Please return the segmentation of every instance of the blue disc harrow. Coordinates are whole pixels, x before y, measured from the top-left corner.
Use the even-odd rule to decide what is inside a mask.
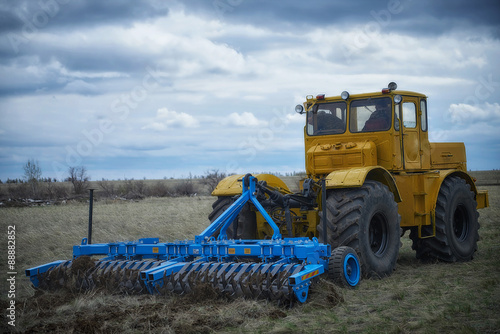
[[[101,244],[88,244],[87,238],[83,238],[82,243],[73,247],[73,260],[56,261],[25,270],[26,274],[36,288],[51,290],[65,288],[76,290],[102,289],[112,292],[131,294],[139,293],[162,294],[171,292],[178,293],[188,293],[203,285],[209,285],[219,293],[231,297],[263,298],[281,301],[306,301],[312,280],[327,271],[331,254],[331,245],[319,243],[316,238],[282,238],[278,227],[256,198],[257,178],[247,174],[242,180],[242,193],[230,207],[199,235],[192,240],[172,242],[160,242],[158,238],[144,238],[131,242],[121,242]],[[251,202],[262,215],[273,230],[273,236],[268,240],[228,240],[226,232],[247,202]],[[354,250],[345,254],[346,265],[356,264],[355,275],[350,271],[343,274],[353,287],[359,282],[360,267]],[[357,261],[352,260],[353,255]]]

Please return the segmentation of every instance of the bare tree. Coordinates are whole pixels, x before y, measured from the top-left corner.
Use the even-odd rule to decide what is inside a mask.
[[[102,180],[98,182],[99,186],[102,188],[105,193],[106,197],[108,197],[112,198],[116,196],[115,188],[115,184],[113,181],[109,181],[102,179]]]
[[[69,167],[68,172],[69,176],[67,180],[73,184],[75,194],[82,194],[88,187],[90,178],[87,174],[87,170],[86,167],[82,166],[77,166],[79,167]]]
[[[42,172],[38,162],[33,159],[29,159],[27,163],[23,166],[24,172],[24,178],[29,185],[31,191],[31,195],[35,197],[38,195],[38,185],[41,178]]]
[[[208,186],[210,192],[214,192],[213,191],[216,187],[220,181],[226,177],[226,173],[222,172],[221,171],[220,173],[218,169],[215,169],[211,170],[207,170],[205,175],[203,178],[202,183]]]

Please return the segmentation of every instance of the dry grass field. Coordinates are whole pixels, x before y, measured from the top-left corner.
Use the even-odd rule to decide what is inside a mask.
[[[216,332],[231,333],[249,332],[256,333],[353,333],[500,333],[500,187],[487,185],[500,178],[497,172],[477,176],[481,189],[488,189],[490,196],[490,208],[480,210],[480,237],[479,248],[473,261],[465,263],[424,263],[415,259],[408,236],[404,236],[397,268],[391,277],[380,280],[363,280],[358,288],[351,290],[339,288],[324,279],[314,286],[307,303],[291,307],[280,307],[268,301],[244,300],[227,301],[208,290],[185,296],[132,296],[112,295],[95,292],[80,294],[35,292],[23,273],[26,268],[58,259],[71,258],[72,246],[81,242],[81,238],[86,236],[88,208],[86,203],[71,203],[64,205],[0,209],[1,248],[7,254],[7,226],[16,225],[16,327],[7,326],[7,317],[2,316],[0,332],[14,331],[32,333],[208,333]],[[139,201],[96,201],[94,208],[94,242],[111,242],[158,236],[163,241],[191,239],[208,225],[207,217],[214,199],[208,196],[149,198]],[[5,312],[8,306],[7,289],[7,256],[3,256],[0,264],[1,282],[1,308]]]

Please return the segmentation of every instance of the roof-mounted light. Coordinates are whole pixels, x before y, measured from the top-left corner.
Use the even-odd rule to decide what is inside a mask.
[[[388,84],[388,88],[386,88],[382,89],[382,93],[385,94],[387,94],[391,92],[392,91],[397,89],[397,84],[395,82],[391,82]]]
[[[341,94],[341,98],[345,100],[347,100],[349,97],[350,96],[348,92],[347,91],[343,91]]]
[[[304,112],[304,108],[303,106],[299,104],[299,106],[298,104],[295,108],[295,112],[300,113],[298,114],[303,114]]]
[[[325,94],[318,94],[316,97],[317,100],[324,100],[325,98]]]

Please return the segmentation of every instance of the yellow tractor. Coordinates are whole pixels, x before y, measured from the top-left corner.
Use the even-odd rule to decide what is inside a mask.
[[[290,237],[316,237],[335,248],[342,246],[353,247],[360,259],[362,272],[364,277],[383,277],[391,274],[395,268],[401,243],[400,238],[409,229],[417,259],[437,259],[450,262],[471,260],[477,248],[479,223],[477,210],[488,206],[488,192],[477,190],[474,179],[467,173],[465,147],[463,143],[430,143],[428,139],[428,120],[427,97],[420,93],[398,90],[396,84],[392,82],[380,92],[350,95],[346,90],[340,96],[328,97],[324,95],[308,96],[303,104],[296,107],[296,112],[308,115],[304,129],[306,178],[300,182],[300,192],[293,194],[281,179],[269,174],[255,175],[261,185],[256,196],[284,235]],[[230,239],[269,239],[274,233],[256,208],[247,203],[226,233]],[[209,218],[213,221],[241,195],[243,175],[232,175],[221,181],[211,195],[218,197]]]

